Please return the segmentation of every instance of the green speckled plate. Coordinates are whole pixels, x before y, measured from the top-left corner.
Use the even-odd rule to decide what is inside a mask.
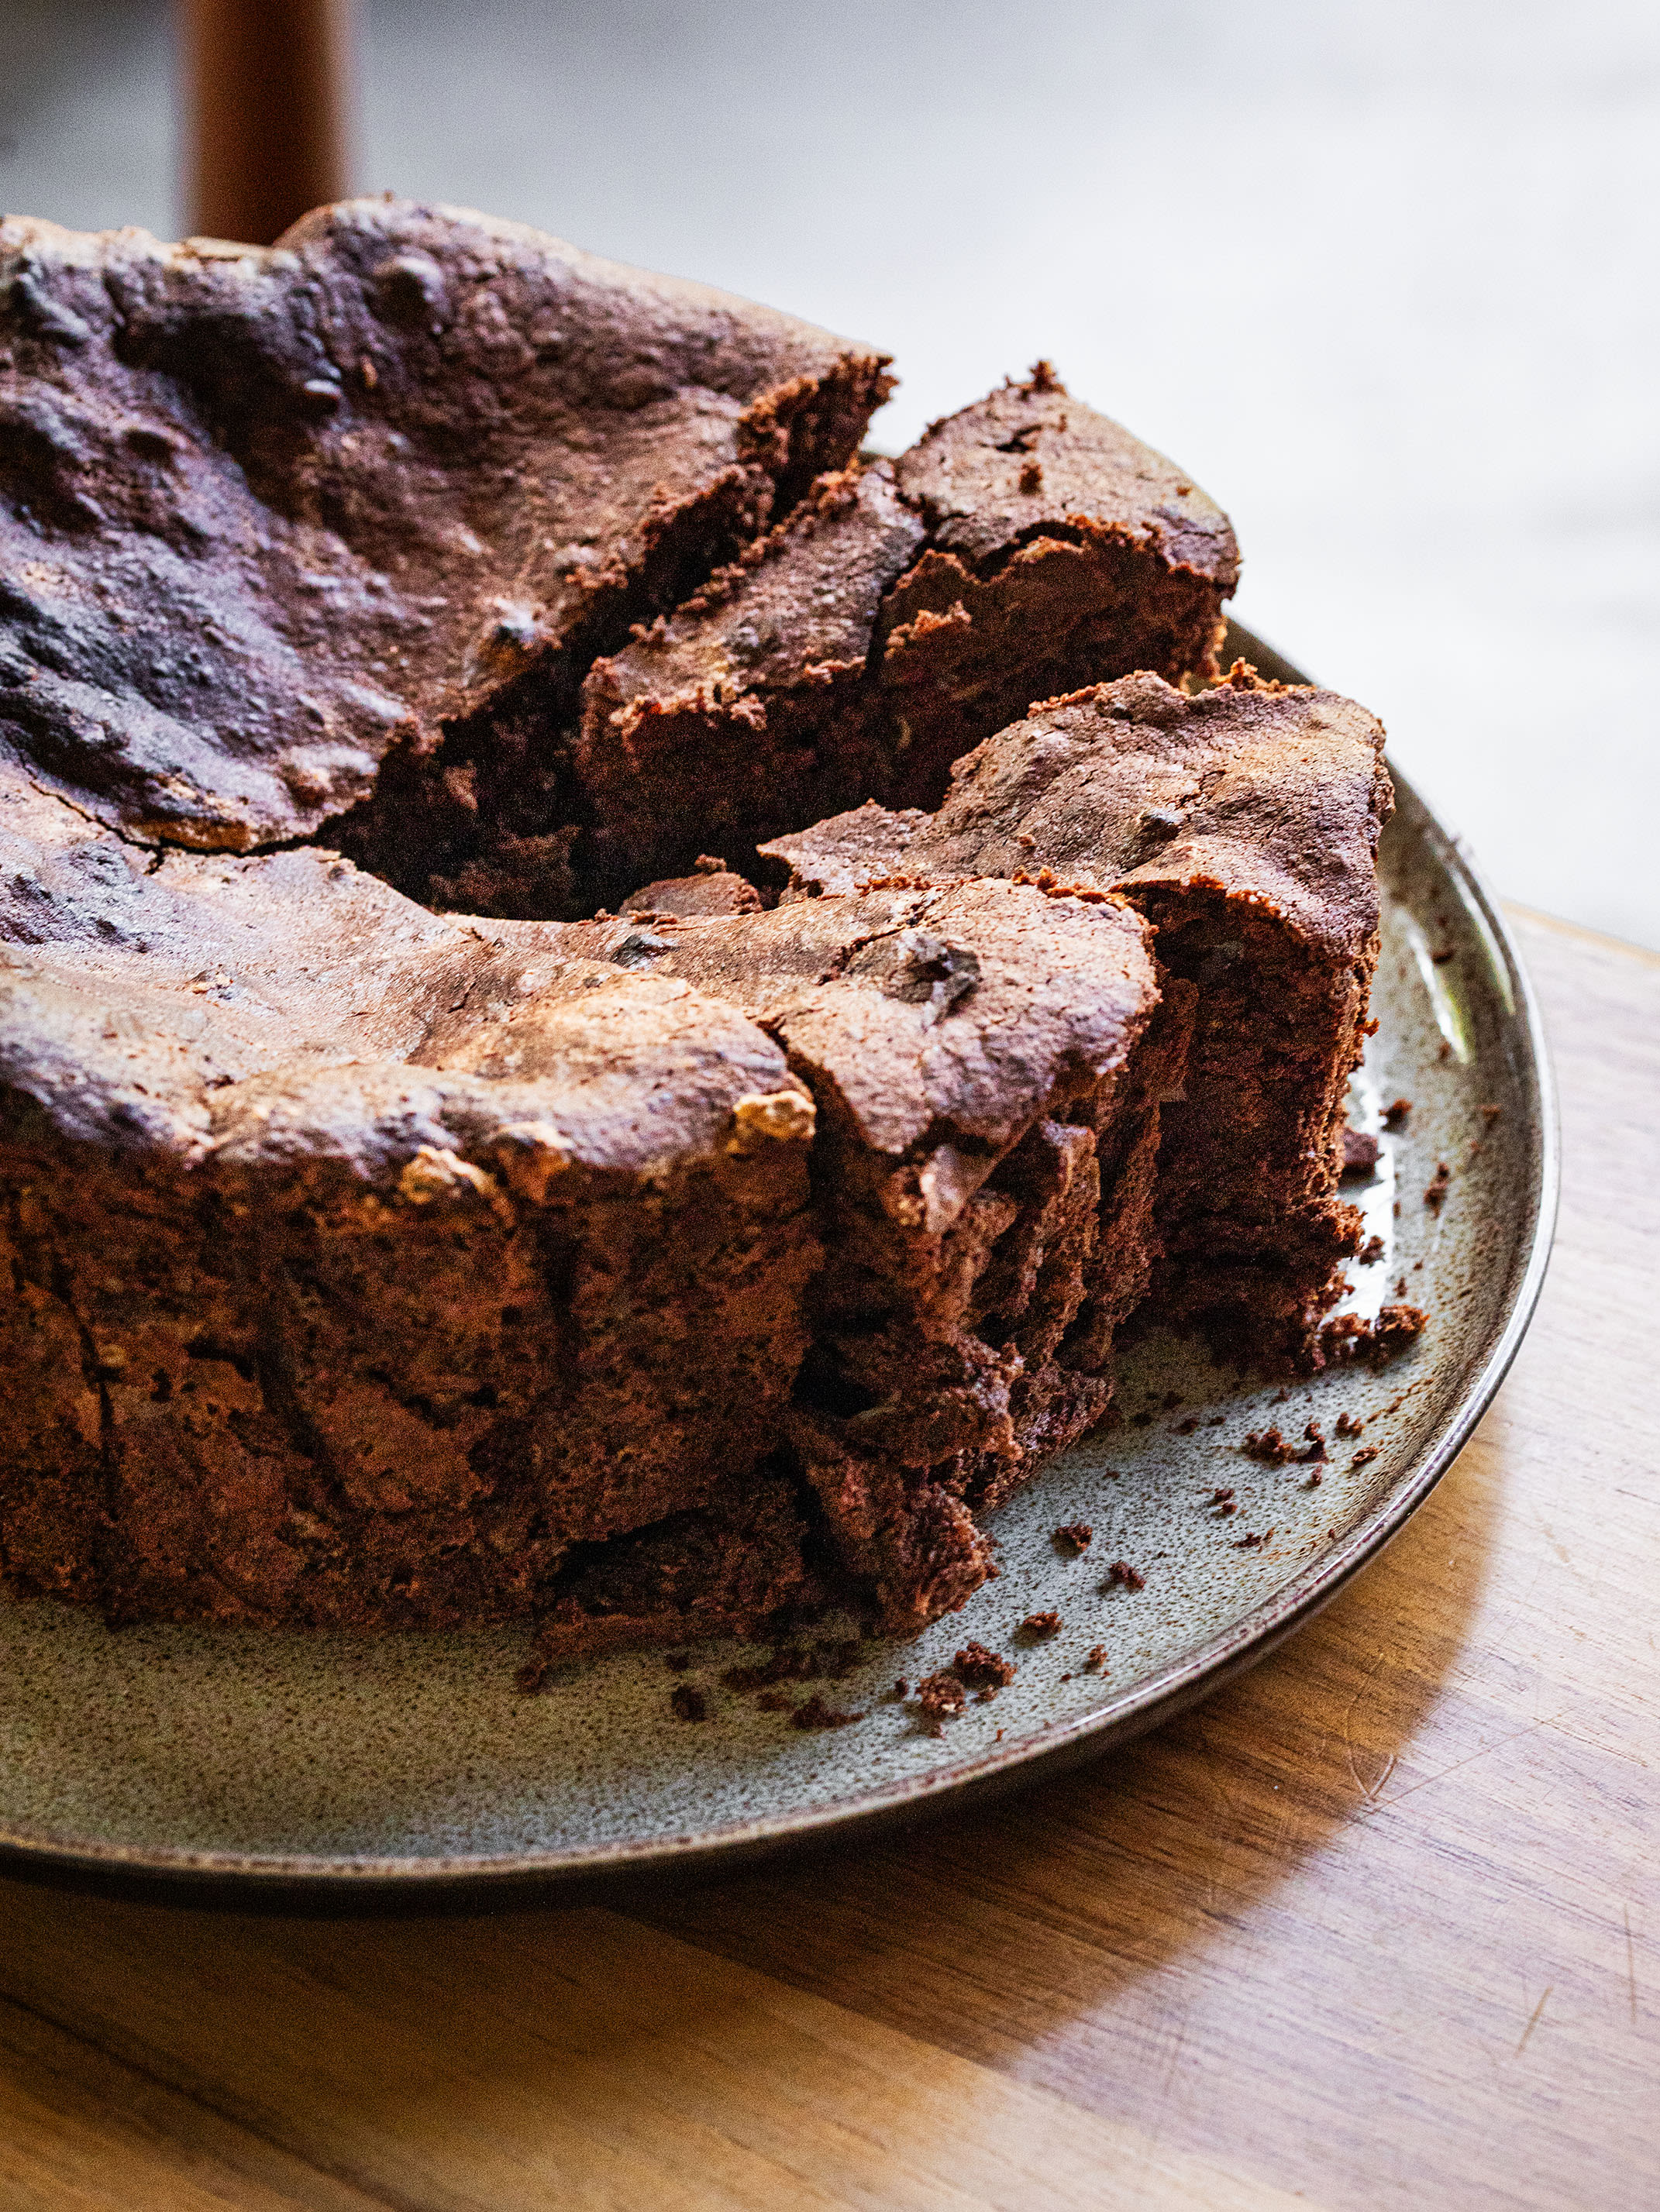
[[[718,1683],[739,1647],[700,1649],[689,1674],[708,1704],[701,1725],[675,1719],[661,1654],[618,1656],[570,1668],[534,1698],[513,1689],[524,1639],[508,1632],[368,1639],[157,1627],[108,1632],[93,1618],[50,1604],[0,1603],[0,1850],[62,1869],[355,1890],[549,1878],[730,1854],[934,1807],[1123,1740],[1189,1703],[1260,1656],[1323,1602],[1399,1528],[1452,1461],[1494,1392],[1529,1320],[1547,1261],[1556,1200],[1556,1121],[1537,1013],[1503,922],[1462,848],[1397,777],[1398,811],[1383,839],[1384,942],[1373,1007],[1380,1024],[1356,1088],[1354,1119],[1377,1128],[1383,1103],[1404,1094],[1414,1104],[1362,1199],[1383,1256],[1352,1270],[1354,1306],[1374,1312],[1402,1279],[1430,1319],[1418,1348],[1389,1368],[1331,1372],[1289,1390],[1241,1387],[1179,1343],[1146,1342],[1125,1366],[1119,1396],[1128,1422],[1068,1451],[996,1516],[1001,1577],[915,1644],[868,1645],[855,1673],[825,1688],[858,1724],[805,1734]],[[893,1687],[940,1667],[971,1637],[1018,1658],[1014,1684],[930,1735]],[[1296,1438],[1313,1419],[1335,1442],[1317,1487],[1306,1465],[1258,1465],[1237,1449],[1248,1432],[1273,1425]],[[1013,1635],[1024,1615],[1051,1608],[1064,1624],[1052,1640],[1027,1649]],[[1096,1532],[1082,1556],[1064,1556],[1052,1532],[1081,1520]],[[1295,673],[1242,632],[1232,641],[1266,671]],[[1440,1160],[1453,1176],[1439,1212],[1422,1194]],[[1119,1559],[1144,1577],[1144,1588],[1103,1587]],[[1237,1511],[1223,1518],[1205,1503],[1219,1487],[1234,1492]],[[1360,1439],[1334,1439],[1341,1413],[1365,1424]],[[1084,1665],[1094,1646],[1105,1647],[1104,1674]]]

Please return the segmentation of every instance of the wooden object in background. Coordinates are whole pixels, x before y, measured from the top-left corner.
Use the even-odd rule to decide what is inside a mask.
[[[1139,1745],[986,1809],[602,1910],[520,1905],[492,1917],[347,1921],[183,1910],[0,1882],[0,2205],[44,2212],[1626,2212],[1660,2206],[1660,1401],[1653,1337],[1660,1251],[1660,959],[1530,917],[1516,921],[1553,1037],[1565,1113],[1564,1206],[1554,1268],[1517,1367],[1462,1459],[1390,1549],[1263,1665]]]
[[[192,234],[269,245],[296,218],[313,207],[345,195],[349,183],[352,0],[180,0],[181,60],[188,158],[188,227]]]

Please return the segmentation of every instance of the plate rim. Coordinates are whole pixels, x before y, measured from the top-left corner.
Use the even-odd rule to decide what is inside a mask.
[[[731,1863],[796,1846],[847,1841],[1042,1779],[1126,1743],[1185,1710],[1261,1660],[1332,1600],[1406,1525],[1462,1452],[1498,1391],[1531,1323],[1550,1261],[1560,1197],[1560,1129],[1557,1091],[1540,1005],[1505,916],[1462,836],[1447,828],[1411,782],[1390,763],[1398,814],[1411,814],[1500,955],[1527,1050],[1521,1077],[1533,1085],[1526,1251],[1488,1351],[1440,1432],[1338,1542],[1233,1623],[1090,1711],[1040,1725],[1014,1740],[859,1795],[680,1834],[508,1853],[335,1857],[47,1837],[0,1825],[0,1873],[140,1885],[166,1898],[191,1891],[246,1899],[259,1893],[371,1899],[505,1893]],[[1300,684],[1314,681],[1252,632],[1230,622],[1225,649],[1242,651],[1263,673]]]

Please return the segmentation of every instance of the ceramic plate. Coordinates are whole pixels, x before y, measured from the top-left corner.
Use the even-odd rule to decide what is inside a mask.
[[[538,1698],[514,1692],[521,1633],[365,1638],[151,1626],[111,1632],[91,1617],[48,1603],[0,1604],[0,1849],[57,1868],[356,1888],[545,1878],[741,1851],[937,1806],[1122,1740],[1185,1705],[1258,1656],[1324,1601],[1404,1523],[1465,1442],[1517,1347],[1542,1279],[1555,1208],[1555,1117],[1536,1011],[1499,915],[1462,848],[1397,776],[1397,811],[1383,841],[1383,945],[1373,1005],[1379,1025],[1355,1088],[1352,1120],[1373,1130],[1397,1096],[1414,1102],[1371,1182],[1356,1190],[1383,1255],[1351,1271],[1353,1306],[1375,1312],[1399,1287],[1430,1316],[1418,1348],[1389,1367],[1329,1372],[1282,1393],[1214,1370],[1186,1343],[1148,1341],[1125,1361],[1118,1395],[1123,1421],[1066,1453],[994,1518],[1001,1576],[915,1643],[866,1644],[853,1673],[816,1687],[856,1723],[806,1733],[721,1682],[723,1671],[760,1656],[736,1646],[702,1647],[678,1677],[658,1652],[610,1657],[567,1669]],[[971,1637],[1017,1660],[1014,1683],[931,1735],[894,1688],[941,1667]],[[1310,1464],[1262,1465],[1238,1449],[1248,1433],[1274,1426],[1297,1440],[1313,1420],[1330,1442],[1317,1486]],[[1051,1640],[1027,1646],[1014,1633],[1025,1615],[1049,1609],[1064,1623]],[[708,1717],[693,1724],[671,1712],[678,1682],[701,1689]],[[1082,1521],[1095,1534],[1080,1557],[1066,1553],[1053,1532]],[[1241,633],[1236,647],[1272,672],[1294,673]],[[1439,1211],[1424,1195],[1439,1162],[1452,1176]],[[1122,1559],[1143,1586],[1106,1585]],[[1235,1493],[1231,1516],[1206,1504],[1219,1488]],[[1337,1438],[1340,1414],[1365,1425]]]

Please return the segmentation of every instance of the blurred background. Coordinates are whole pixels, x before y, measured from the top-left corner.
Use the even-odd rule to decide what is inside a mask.
[[[1238,617],[1313,673],[1381,713],[1397,761],[1468,839],[1505,896],[1660,949],[1660,704],[1648,669],[1660,622],[1660,9],[1647,0],[1398,0],[1388,8],[1330,0],[1109,0],[1013,8],[961,0],[846,0],[813,9],[758,0],[363,0],[354,170],[360,187],[461,202],[540,225],[599,252],[726,285],[891,349],[903,380],[874,440],[886,450],[1043,354],[1077,392],[1173,455],[1231,510],[1247,558]],[[132,222],[172,234],[181,224],[169,13],[164,0],[0,0],[0,206],[88,228]]]

